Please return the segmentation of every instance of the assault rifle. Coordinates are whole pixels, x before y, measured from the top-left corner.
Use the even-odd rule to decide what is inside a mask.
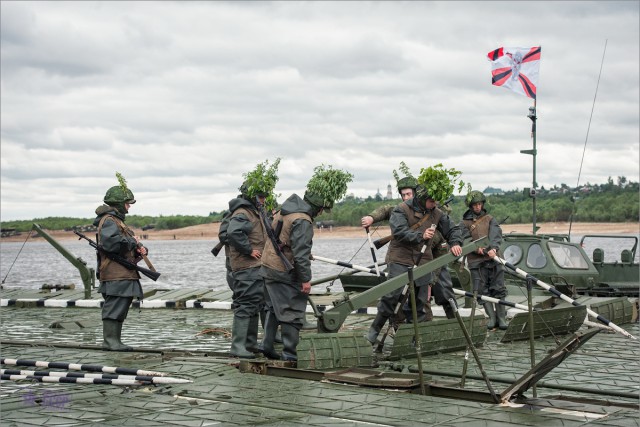
[[[279,239],[279,237],[282,227],[282,220],[279,220],[275,231],[273,229],[265,211],[264,206],[259,206],[259,213],[262,220],[269,239],[274,247],[275,252],[279,257],[288,272],[291,272],[294,268],[293,266],[283,253],[282,250],[282,244]]]
[[[393,240],[393,236],[392,234],[385,237],[378,239],[377,240],[373,242],[377,250],[384,246],[392,240]],[[424,218],[417,223],[413,225],[410,229],[413,230],[418,229],[429,217],[430,216],[425,216]],[[443,206],[447,206],[454,199],[453,196],[452,196],[443,203]]]
[[[160,273],[143,267],[141,267],[122,256],[105,251],[102,247],[92,240],[80,232],[74,229],[74,233],[79,236],[79,240],[84,239],[88,241],[90,245],[94,248],[99,252],[103,254],[108,258],[114,261],[128,269],[137,271],[149,278],[155,281],[160,277]]]
[[[211,250],[211,253],[216,257],[217,257],[221,249],[224,247],[225,243],[221,241]]]

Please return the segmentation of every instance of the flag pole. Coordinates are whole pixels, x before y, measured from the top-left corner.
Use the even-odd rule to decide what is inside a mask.
[[[533,142],[533,149],[529,150],[520,150],[521,153],[525,154],[529,154],[533,156],[533,174],[532,187],[529,191],[528,196],[532,198],[532,231],[534,236],[539,228],[536,224],[536,199],[537,193],[536,170],[536,158],[537,154],[536,143],[536,123],[537,119],[536,112],[536,98],[534,98],[534,103],[532,107],[529,107],[529,112],[528,116],[532,122],[532,129],[531,134]]]

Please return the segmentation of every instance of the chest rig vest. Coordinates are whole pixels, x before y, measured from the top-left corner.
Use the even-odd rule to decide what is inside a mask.
[[[100,252],[99,255],[100,259],[99,274],[100,281],[127,280],[135,280],[140,279],[139,273],[135,270],[131,270],[114,261],[113,261]],[[100,245],[100,232],[106,220],[109,219],[115,223],[120,231],[120,234],[125,235],[134,236],[133,231],[120,219],[112,215],[106,215],[100,220],[96,237],[97,244]],[[135,250],[131,250],[121,255],[131,262],[135,264]]]
[[[472,220],[463,220],[463,224],[470,232],[473,240],[477,240],[488,235],[490,222],[493,217],[486,214]],[[473,252],[467,255],[467,260],[470,266],[479,264],[480,262],[491,260],[491,258],[486,255],[481,255],[476,252]]]
[[[253,210],[241,207],[235,210],[232,215],[232,218],[241,214],[245,215],[252,225],[252,230],[248,237],[252,249],[256,250],[263,251],[265,245],[266,233],[259,214]],[[230,264],[233,271],[237,271],[251,268],[260,267],[261,263],[261,259],[256,259],[248,255],[241,253],[231,245],[229,245],[229,250]]]
[[[405,244],[399,242],[394,238],[391,242],[387,254],[386,262],[400,264],[408,266],[413,266],[425,242],[414,245]],[[399,204],[405,213],[408,220],[408,226],[411,227],[420,221],[425,214],[429,217],[417,228],[414,231],[421,234],[433,224],[438,224],[443,214],[443,212],[437,208],[426,214],[415,211],[405,203]],[[429,247],[422,256],[420,263],[421,265],[433,259],[432,252]]]
[[[293,222],[299,219],[302,219],[312,224],[312,219],[308,214],[302,213],[293,213],[283,216],[279,212],[275,215],[273,223],[276,224],[281,218],[283,222],[282,230],[279,239],[283,245],[281,249],[284,255],[291,264],[295,266],[294,261],[294,255],[291,248],[290,240]],[[262,264],[267,267],[280,272],[286,272],[286,269],[276,252],[270,240],[266,244],[262,259]]]

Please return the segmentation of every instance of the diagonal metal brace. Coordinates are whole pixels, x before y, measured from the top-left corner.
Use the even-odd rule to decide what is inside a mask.
[[[381,297],[398,289],[404,286],[409,282],[408,273],[404,273],[379,284],[374,287],[355,295],[345,295],[342,299],[333,302],[333,307],[329,308],[322,313],[318,319],[318,332],[323,333],[333,333],[338,332],[340,328],[350,313],[363,307],[365,307],[376,301]],[[445,266],[459,258],[449,253],[433,260],[414,269],[413,274],[416,280],[440,268]],[[473,252],[488,245],[488,238],[484,237],[467,244],[462,247],[462,252],[461,257]]]

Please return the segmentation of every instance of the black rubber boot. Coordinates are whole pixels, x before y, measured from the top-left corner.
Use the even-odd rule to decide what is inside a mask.
[[[245,348],[249,325],[251,318],[234,316],[232,331],[232,340],[230,352],[231,356],[242,358],[253,358],[256,356]]]
[[[283,345],[282,360],[289,361],[297,361],[297,347],[299,340],[299,329],[290,323],[282,323],[281,326],[282,331]]]
[[[124,345],[120,340],[122,327],[122,322],[118,322],[117,320],[107,319],[103,319],[103,342],[102,346],[103,350],[114,351],[132,351],[132,347]]]
[[[381,330],[387,321],[387,317],[386,317],[380,313],[378,313],[372,324],[366,337],[366,338],[373,346],[377,342],[377,338]]]
[[[247,336],[245,346],[246,350],[254,353],[258,353],[262,351],[258,348],[257,336],[258,338],[259,319],[259,315],[257,314],[250,318],[248,327]]]
[[[507,311],[505,306],[501,304],[498,304],[496,308],[496,319],[497,317],[498,326],[500,330],[506,330],[508,327],[507,320],[506,322],[506,317]]]
[[[263,339],[261,345],[261,350],[265,357],[274,360],[280,360],[282,355],[275,351],[274,344],[275,339],[278,328],[278,321],[273,313],[267,311],[265,318],[264,330],[264,334]]]
[[[453,309],[452,308],[449,303],[446,303],[442,305],[447,319],[451,319],[455,318],[455,314]]]
[[[489,319],[487,325],[487,329],[492,331],[496,329],[496,316],[493,303],[484,302],[483,306],[486,314],[488,315]]]

